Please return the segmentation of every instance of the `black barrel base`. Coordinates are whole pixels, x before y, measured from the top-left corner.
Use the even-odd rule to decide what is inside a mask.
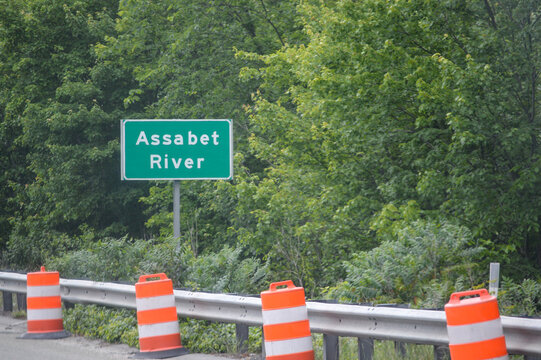
[[[49,339],[60,339],[65,338],[70,336],[72,335],[68,332],[64,330],[60,331],[53,332],[33,333],[27,333],[23,334],[19,337],[17,338],[22,339],[44,339],[42,340]]]
[[[189,354],[189,351],[183,347],[178,348],[160,351],[153,351],[139,352],[135,354],[134,359],[162,359],[179,356]]]

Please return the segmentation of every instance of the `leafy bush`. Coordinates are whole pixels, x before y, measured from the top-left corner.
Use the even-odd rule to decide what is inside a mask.
[[[143,274],[164,273],[173,281],[173,286],[177,288],[181,287],[185,287],[188,279],[188,269],[190,265],[194,260],[194,256],[189,245],[185,243],[181,240],[170,237],[157,242],[148,243],[147,251],[138,265],[138,276]]]
[[[180,331],[182,339],[182,344],[192,352],[197,353],[234,353],[238,352],[236,340],[235,324],[216,323],[207,321],[191,319],[182,319],[180,322]],[[261,352],[262,336],[262,332],[260,327],[250,327],[247,346],[250,353],[257,353]]]
[[[125,238],[120,239],[108,239],[91,245],[86,249],[68,253],[49,262],[46,267],[60,271],[63,277],[87,278],[98,281],[115,281],[120,280],[136,282],[139,275],[164,272],[172,279],[175,287],[189,287],[196,290],[217,292],[258,293],[268,285],[268,264],[261,265],[259,260],[251,258],[242,259],[242,248],[224,247],[220,252],[195,257],[188,242],[183,243],[177,239],[167,238],[155,243],[140,240],[131,242]],[[138,335],[136,315],[133,311],[113,309],[97,306],[76,306],[65,311],[64,320],[66,329],[75,334],[108,341],[125,343],[131,346],[138,346]],[[184,319],[179,322],[183,345],[195,352],[236,352],[235,325],[215,323],[190,319]],[[259,352],[261,347],[261,329],[251,327],[248,344],[250,351]]]
[[[520,284],[514,283],[510,278],[502,277],[501,290],[498,295],[498,301],[502,314],[512,316],[541,316],[541,282],[530,279],[524,279]]]
[[[98,242],[92,243],[85,249],[74,251],[52,259],[47,264],[47,268],[59,271],[62,277],[90,279],[96,281],[127,281],[135,283],[140,275],[164,272],[173,281],[174,287],[187,287],[191,289],[214,292],[221,292],[252,294],[258,293],[267,286],[269,273],[268,264],[261,264],[257,258],[243,258],[243,247],[233,248],[226,246],[220,251],[216,253],[211,253],[197,257],[193,254],[190,244],[171,237],[155,242],[139,240],[129,240],[125,237],[118,239],[108,238]]]
[[[442,307],[451,292],[470,288],[476,281],[478,264],[474,260],[483,248],[468,246],[472,238],[471,233],[466,228],[446,223],[441,224],[417,220],[396,233],[396,240],[384,241],[380,246],[369,251],[355,254],[352,260],[344,263],[347,273],[346,280],[328,292],[330,296],[339,298],[343,301],[364,302],[374,302],[413,303],[419,306],[432,307]]]
[[[136,315],[134,311],[123,309],[112,309],[95,305],[82,306],[84,305],[76,305],[70,309],[65,309],[63,315],[65,328],[71,333],[87,337],[101,339],[113,343],[124,343],[134,347],[138,346],[138,335]]]
[[[217,292],[254,294],[258,293],[268,285],[268,264],[261,265],[258,259],[252,258],[242,259],[242,248],[238,248],[234,249],[226,246],[219,252],[215,254],[213,253],[195,258],[188,270],[189,281],[187,281],[187,285],[192,288],[206,291]]]
[[[138,273],[138,264],[143,260],[148,247],[148,243],[143,241],[131,241],[125,237],[118,239],[106,238],[95,243],[89,243],[88,248],[66,253],[59,257],[50,260],[47,264],[48,268],[59,271],[63,277],[90,279],[96,281],[133,281]]]
[[[187,319],[180,322],[180,330],[182,338],[183,346],[187,347],[190,351],[195,352],[233,353],[236,351],[235,324],[226,324],[214,323],[206,321],[200,321],[192,319]]]
[[[218,323],[207,321],[191,319],[181,319],[180,324],[180,331],[182,339],[182,344],[193,353],[234,353],[238,352],[236,338],[235,324]],[[247,346],[250,353],[257,353],[261,352],[262,332],[260,327],[250,327]]]
[[[139,338],[135,311],[123,309],[115,309],[94,305],[76,305],[72,308],[64,310],[64,325],[66,330],[74,334],[102,340],[113,343],[123,343],[133,347],[139,347]],[[235,325],[190,319],[180,319],[179,329],[183,346],[187,348],[192,352],[211,353],[233,353],[237,352],[236,343]],[[252,327],[249,332],[248,347],[249,352],[259,352],[261,348],[261,328]]]

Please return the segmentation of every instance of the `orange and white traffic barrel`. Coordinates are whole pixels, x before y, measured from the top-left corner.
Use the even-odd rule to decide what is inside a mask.
[[[26,339],[56,339],[68,337],[70,334],[64,330],[63,323],[61,299],[60,292],[59,275],[59,271],[46,271],[43,265],[40,272],[27,273],[27,332],[20,337]]]
[[[295,286],[291,280],[270,284],[269,290],[261,293],[263,325],[266,359],[271,360],[314,360],[314,354],[311,334],[306,305],[304,288]],[[285,288],[278,288],[281,286],[285,286]]]
[[[452,293],[449,303],[445,305],[450,352],[452,360],[508,360],[508,355],[503,330],[496,297],[490,295],[486,289]],[[477,296],[463,299],[462,298],[469,296]]]
[[[139,341],[140,352],[136,354],[135,358],[146,358],[159,359],[177,356],[187,354],[188,350],[182,346],[179,327],[172,282],[164,273],[139,276],[139,281],[135,286]]]

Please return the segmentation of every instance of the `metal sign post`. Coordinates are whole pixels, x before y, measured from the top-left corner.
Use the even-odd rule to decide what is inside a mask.
[[[180,238],[180,183],[178,180],[174,180],[173,183],[173,230],[174,238]]]

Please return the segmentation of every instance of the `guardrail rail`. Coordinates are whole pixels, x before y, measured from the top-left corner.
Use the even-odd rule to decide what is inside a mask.
[[[359,346],[358,355],[359,360],[371,360],[373,352],[373,340],[387,340],[394,341],[398,351],[405,351],[403,343],[425,344],[434,346],[434,359],[439,360],[447,358],[448,341],[445,315],[443,311],[423,310],[388,307],[379,307],[307,301],[307,308],[312,333],[322,333],[324,341],[323,351],[325,360],[335,360],[339,358],[338,337],[357,337]],[[236,323],[238,348],[243,349],[248,337],[248,327],[253,326],[262,327],[261,301],[258,297],[173,290],[178,316],[227,323]],[[136,310],[135,295],[135,287],[131,285],[80,280],[60,279],[61,297],[63,301],[81,304],[93,304],[132,309]],[[541,360],[541,319],[536,319],[502,316],[502,322],[509,354],[524,355],[526,360]],[[4,299],[11,298],[11,293],[26,294],[26,274],[0,272],[0,289],[3,293]]]

